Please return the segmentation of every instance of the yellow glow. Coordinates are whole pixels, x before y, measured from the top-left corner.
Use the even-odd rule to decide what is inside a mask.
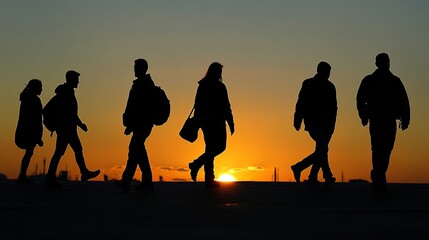
[[[235,177],[230,174],[226,173],[225,173],[221,175],[220,175],[217,180],[217,181],[224,182],[232,182],[236,181]]]

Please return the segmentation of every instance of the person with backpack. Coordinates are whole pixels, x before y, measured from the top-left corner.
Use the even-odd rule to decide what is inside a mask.
[[[312,165],[307,183],[310,185],[320,185],[318,178],[318,174],[321,167],[326,185],[333,184],[336,180],[331,171],[328,160],[328,146],[335,129],[337,110],[336,88],[329,78],[331,70],[331,66],[327,63],[322,61],[317,65],[317,73],[315,76],[303,81],[296,105],[293,124],[295,129],[299,131],[301,127],[302,121],[304,121],[305,129],[316,144],[315,151],[301,161],[291,166],[296,182],[300,182],[300,176],[302,171]]]
[[[19,116],[17,126],[15,133],[15,142],[18,147],[25,150],[25,154],[22,158],[20,172],[16,183],[25,185],[31,182],[27,175],[27,170],[31,159],[33,155],[35,146],[37,145],[41,147],[43,146],[42,136],[43,132],[42,117],[42,110],[43,106],[39,97],[42,91],[42,82],[37,79],[31,79],[21,93],[19,98],[21,102],[19,112]]]
[[[138,165],[142,173],[141,183],[135,187],[135,191],[150,192],[154,189],[151,169],[147,151],[145,147],[145,142],[151,133],[152,129],[154,125],[161,125],[166,122],[169,115],[170,107],[169,102],[165,94],[153,81],[150,74],[147,73],[148,67],[148,62],[141,58],[134,61],[134,67],[135,79],[130,90],[125,110],[123,114],[123,124],[125,127],[124,135],[132,135],[129,145],[128,158],[121,180],[115,181],[115,185],[124,191],[128,192]]]
[[[81,181],[85,181],[97,177],[101,170],[91,171],[87,168],[84,158],[83,149],[77,131],[77,127],[81,128],[83,131],[87,132],[88,130],[87,126],[81,121],[78,115],[78,103],[76,98],[74,89],[78,87],[80,73],[71,70],[66,73],[66,82],[58,86],[55,90],[56,96],[54,96],[56,102],[53,102],[53,106],[49,113],[44,110],[44,116],[50,114],[55,115],[55,131],[57,135],[55,151],[51,159],[46,177],[46,185],[49,187],[58,187],[62,185],[56,181],[56,175],[57,168],[61,158],[64,154],[69,144],[74,152],[76,161],[81,173]]]
[[[194,115],[199,121],[204,136],[205,146],[205,152],[195,160],[189,164],[190,174],[193,181],[196,181],[197,175],[200,168],[204,165],[205,179],[205,186],[208,188],[218,187],[219,183],[215,181],[214,168],[214,159],[226,149],[226,142],[227,138],[225,121],[228,125],[232,136],[235,131],[235,126],[233,116],[226,86],[222,81],[222,70],[223,66],[217,62],[213,62],[209,67],[205,76],[199,81],[194,106],[195,106]]]
[[[372,159],[372,168],[370,175],[374,189],[379,190],[387,189],[387,183],[386,174],[389,165],[391,153],[394,147],[397,124],[396,120],[400,120],[399,128],[404,131],[408,128],[410,121],[410,108],[408,96],[402,81],[390,71],[390,59],[387,53],[381,53],[376,56],[375,63],[377,68],[372,74],[365,76],[362,80],[357,93],[356,100],[357,108],[359,117],[363,126],[366,126],[369,122],[369,130],[371,143]]]

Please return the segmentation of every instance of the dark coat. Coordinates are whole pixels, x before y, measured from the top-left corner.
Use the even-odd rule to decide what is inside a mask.
[[[295,123],[300,123],[304,119],[305,130],[309,131],[315,128],[322,128],[327,130],[333,132],[335,127],[338,106],[337,108],[336,90],[334,84],[327,79],[320,78],[320,76],[316,74],[313,78],[308,79],[303,82],[301,90],[300,90],[295,110],[294,119]]]
[[[134,80],[128,98],[124,114],[123,115],[123,125],[128,128],[133,129],[149,126],[153,126],[153,116],[152,116],[154,104],[151,103],[151,99],[153,99],[153,91],[155,84],[148,73],[145,77]]]
[[[42,141],[43,128],[42,121],[42,109],[43,107],[39,97],[32,93],[26,91],[20,94],[20,101],[21,101],[17,126],[15,134],[15,141],[16,145],[20,148],[25,149],[29,147],[33,147],[38,144]]]
[[[195,111],[194,115],[199,119],[202,125],[216,123],[221,124],[225,124],[225,120],[228,122],[229,126],[234,125],[233,117],[230,103],[226,87],[221,81],[205,78],[200,80],[195,99]]]
[[[404,86],[401,80],[389,71],[383,71],[378,69],[373,73],[365,77],[362,81],[358,90],[356,100],[359,117],[366,120],[374,118],[385,119],[401,119],[407,126],[410,120],[410,109],[408,97]]]
[[[74,89],[67,84],[61,84],[55,89],[55,93],[59,96],[60,101],[59,106],[60,104],[60,116],[59,121],[58,130],[67,130],[76,129],[78,125],[82,124],[82,123],[78,115],[78,103],[76,98]]]

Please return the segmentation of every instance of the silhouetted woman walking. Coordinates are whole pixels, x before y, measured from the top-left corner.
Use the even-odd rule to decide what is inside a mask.
[[[231,135],[235,132],[233,116],[230,104],[226,87],[222,81],[222,70],[223,66],[219,63],[213,62],[209,67],[207,72],[204,78],[200,80],[195,99],[195,110],[194,115],[199,120],[201,128],[203,132],[205,144],[205,152],[195,160],[189,164],[191,177],[195,182],[200,168],[204,165],[205,177],[205,187],[217,187],[218,183],[215,181],[214,168],[214,158],[226,149],[226,127],[225,120],[228,124],[230,129]]]
[[[42,136],[43,132],[42,117],[42,110],[43,106],[39,97],[42,91],[42,82],[36,79],[32,79],[21,93],[20,98],[21,103],[20,106],[18,122],[15,134],[15,142],[18,147],[25,150],[25,153],[22,159],[20,173],[18,177],[17,182],[21,184],[28,184],[30,181],[26,173],[36,145],[43,146]]]

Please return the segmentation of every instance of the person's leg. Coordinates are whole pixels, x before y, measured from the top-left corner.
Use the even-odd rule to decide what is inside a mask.
[[[152,125],[148,126],[147,126],[142,130],[141,131],[140,136],[138,141],[140,146],[138,150],[137,157],[136,155],[138,165],[140,169],[142,172],[142,179],[140,187],[136,188],[139,190],[144,190],[142,191],[149,190],[149,191],[153,190],[153,184],[152,173],[149,159],[146,148],[145,147],[145,142],[147,138],[148,138],[150,134],[152,129]]]
[[[124,171],[122,175],[121,182],[128,186],[130,185],[136,171],[138,163],[139,152],[142,145],[141,141],[139,141],[139,134],[135,132],[134,131],[130,141],[128,154],[128,158]]]
[[[327,160],[329,147],[328,146],[330,139],[330,137],[322,130],[324,129],[316,129],[309,132],[311,137],[316,143],[316,145],[314,155],[314,162],[311,169],[309,177],[309,180],[315,181],[318,177],[318,173],[320,169],[322,167],[324,178],[328,179],[332,178],[332,174]]]
[[[226,126],[223,122],[223,124],[219,124],[211,126],[209,126],[205,129],[204,136],[205,141],[206,145],[205,152],[206,156],[204,160],[205,182],[209,184],[214,182],[215,178],[214,169],[214,160],[216,156],[223,152],[226,148],[226,142],[227,138],[226,133]]]
[[[61,158],[64,154],[68,145],[68,139],[69,139],[68,135],[61,132],[57,132],[56,147],[53,155],[49,164],[48,171],[46,176],[46,180],[47,184],[58,185],[56,182],[56,173],[59,162]]]
[[[385,120],[375,119],[371,119],[370,122],[371,147],[372,153],[372,162],[373,168],[371,171],[371,178],[374,185],[382,187],[387,183],[386,174],[390,160],[390,154],[393,149],[395,140],[396,132],[396,120],[392,119]]]
[[[84,174],[89,171],[86,166],[83,154],[83,148],[80,140],[78,136],[77,131],[74,131],[70,133],[70,138],[69,143],[75,155],[75,159],[78,166],[81,174]]]
[[[27,176],[27,171],[31,158],[33,155],[35,146],[31,146],[31,147],[26,148],[25,153],[22,159],[21,164],[20,172],[19,176],[26,178]]]
[[[81,181],[86,181],[99,175],[100,171],[101,170],[92,171],[88,170],[88,169],[86,165],[83,153],[83,148],[81,142],[77,133],[77,131],[72,131],[71,130],[69,143],[75,155],[75,159],[81,173]]]
[[[301,172],[313,164],[314,162],[315,156],[314,158],[314,153],[312,153],[302,160],[291,166],[291,168],[293,172],[294,178],[296,182],[300,182],[300,180]]]

